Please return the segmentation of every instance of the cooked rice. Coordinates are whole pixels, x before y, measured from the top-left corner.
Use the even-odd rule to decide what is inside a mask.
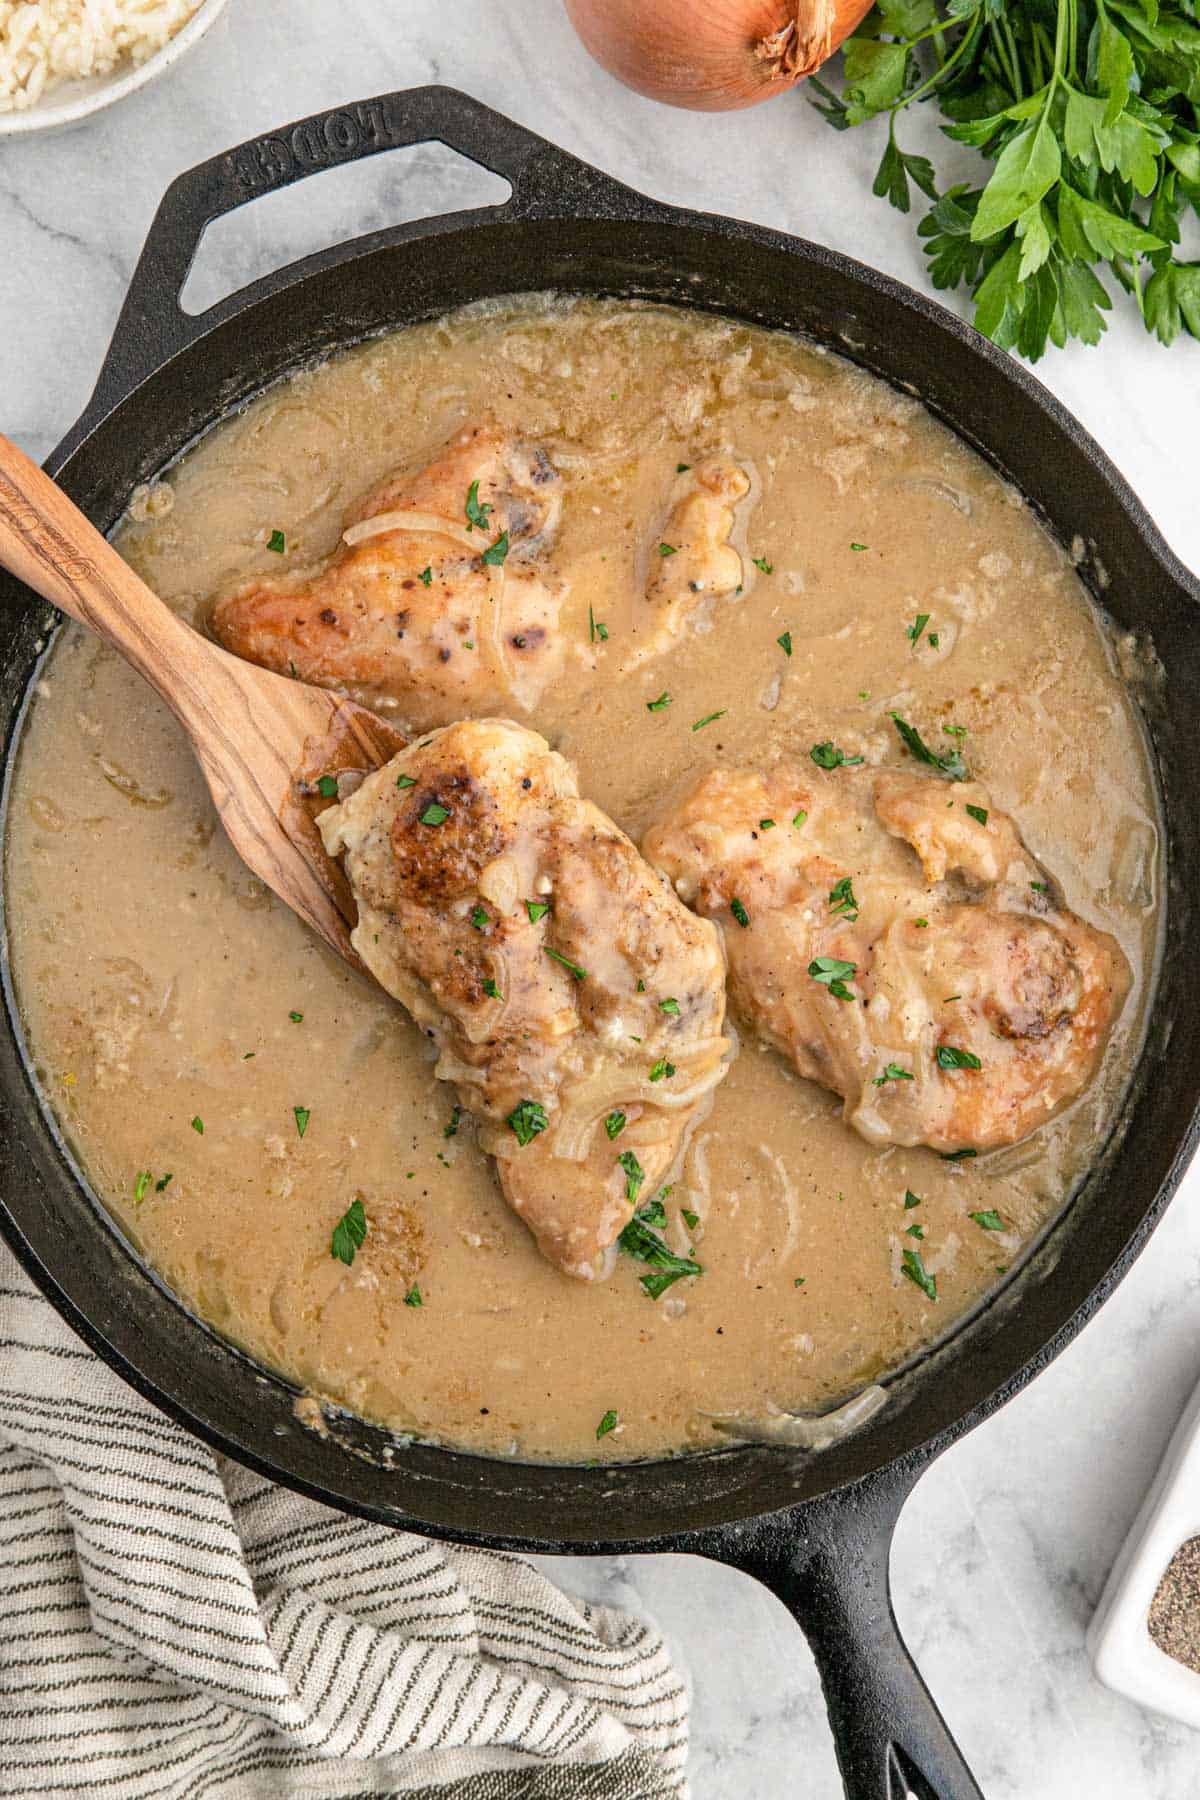
[[[35,105],[45,92],[63,81],[108,73],[124,60],[138,65],[159,51],[198,9],[203,0],[0,0],[0,113],[25,110]]]

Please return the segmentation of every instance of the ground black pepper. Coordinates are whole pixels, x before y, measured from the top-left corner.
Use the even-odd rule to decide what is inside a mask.
[[[1176,1551],[1163,1574],[1150,1605],[1148,1625],[1152,1639],[1165,1653],[1200,1674],[1200,1536],[1194,1536],[1183,1543]]]

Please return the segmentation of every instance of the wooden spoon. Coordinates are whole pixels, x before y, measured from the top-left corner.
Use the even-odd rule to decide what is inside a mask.
[[[148,588],[56,484],[0,433],[0,564],[49,602],[112,644],[170,706],[190,738],[225,831],[247,866],[354,967],[362,968],[348,938],[357,913],[343,872],[326,854],[314,821],[320,776],[378,767],[403,747],[405,739],[370,711],[332,693],[275,674],[232,656],[185,624]]]

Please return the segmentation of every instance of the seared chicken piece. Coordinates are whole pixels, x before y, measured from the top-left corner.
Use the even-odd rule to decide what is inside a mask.
[[[624,666],[631,669],[668,648],[700,603],[736,592],[744,582],[741,555],[727,542],[734,525],[734,507],[749,492],[750,482],[744,471],[728,457],[717,457],[681,474],[676,484],[676,495],[661,534],[652,547],[645,596],[651,610],[649,635]]]
[[[651,1198],[726,1068],[724,963],[717,929],[688,911],[612,822],[579,794],[572,767],[537,734],[505,720],[453,724],[403,752],[319,820],[329,853],[342,853],[360,913],[353,941],[366,966],[433,1038],[441,1054],[436,1069],[479,1120],[481,1144],[494,1156],[503,1193],[555,1267],[585,1280],[609,1273],[615,1242],[638,1200]]]
[[[369,704],[390,701],[411,729],[419,730],[501,706],[529,710],[562,666],[563,646],[557,627],[564,590],[536,567],[553,535],[561,508],[561,480],[543,452],[477,425],[458,434],[442,457],[414,476],[392,475],[368,494],[348,516],[343,540],[326,564],[269,581],[255,580],[217,601],[210,620],[217,640],[240,657],[318,685],[346,689]]]
[[[983,786],[902,772],[780,767],[764,775],[749,770],[710,773],[646,836],[644,852],[689,904],[724,927],[734,1009],[805,1076],[842,1095],[847,1120],[872,1143],[983,1150],[1019,1141],[1082,1091],[1094,1073],[1131,978],[1117,942],[1071,913],[1007,816],[995,811]]]

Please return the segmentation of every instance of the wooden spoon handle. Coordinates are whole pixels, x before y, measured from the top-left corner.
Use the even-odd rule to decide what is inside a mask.
[[[178,712],[180,658],[190,662],[212,648],[180,620],[133,572],[101,534],[53,481],[7,438],[0,434],[0,564],[55,606],[112,644]]]

